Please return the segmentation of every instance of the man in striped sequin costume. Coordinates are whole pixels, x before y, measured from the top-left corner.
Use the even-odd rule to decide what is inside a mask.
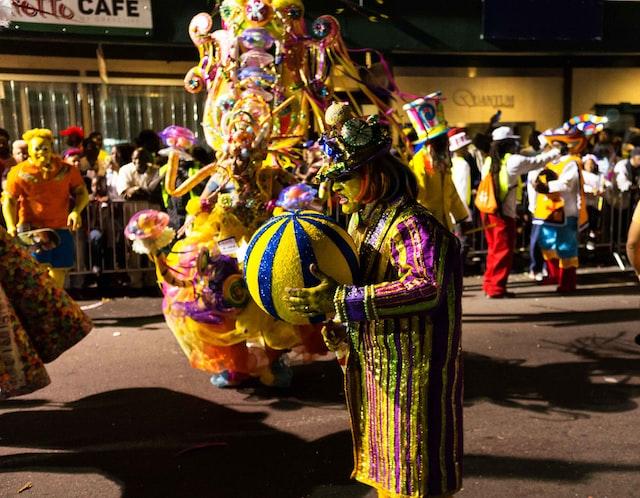
[[[416,202],[416,181],[409,169],[389,154],[389,141],[376,123],[367,122],[370,131],[354,138],[349,129],[362,133],[363,126],[349,126],[348,120],[360,119],[347,115],[337,120],[329,108],[327,122],[335,131],[326,140],[325,151],[332,161],[320,173],[333,182],[333,191],[339,195],[343,213],[352,215],[349,230],[359,250],[361,280],[355,285],[337,285],[314,269],[322,281],[317,287],[289,290],[290,309],[312,316],[322,313],[335,314],[334,323],[325,334],[329,343],[335,347],[342,340],[348,344],[349,351],[346,369],[346,391],[354,442],[354,478],[377,489],[379,496],[397,498],[451,495],[461,488],[462,472],[462,376],[461,327],[462,265],[458,240],[425,209]]]

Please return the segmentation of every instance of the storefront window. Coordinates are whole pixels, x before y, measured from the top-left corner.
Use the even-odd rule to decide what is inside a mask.
[[[198,138],[202,137],[201,123],[203,97],[187,93],[181,86],[117,85],[7,81],[0,81],[0,127],[7,129],[13,139],[19,138],[25,130],[36,127],[50,128],[56,137],[58,150],[62,147],[57,133],[69,126],[85,126],[85,134],[95,130],[102,132],[106,146],[132,141],[143,128],[158,131],[173,123],[191,129]]]
[[[76,85],[69,83],[57,83],[5,81],[0,81],[2,88],[0,95],[5,97],[0,100],[0,127],[7,129],[13,139],[18,139],[26,129],[35,128],[50,128],[55,132],[77,123],[80,107],[76,95]]]
[[[0,81],[0,127],[6,129],[13,139],[18,138],[20,134],[19,132],[25,128],[23,121],[23,117],[20,111],[20,105],[19,84],[13,81]]]
[[[187,93],[182,87],[122,85],[88,85],[88,100],[92,126],[103,133],[106,143],[118,143],[130,141],[143,129],[151,129],[159,131],[169,125],[174,124],[190,128],[199,139],[202,134],[200,125],[202,103],[200,97]]]

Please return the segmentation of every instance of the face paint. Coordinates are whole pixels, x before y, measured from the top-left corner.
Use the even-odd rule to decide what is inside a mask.
[[[51,163],[51,157],[52,153],[50,141],[41,137],[34,137],[29,141],[28,148],[29,158],[32,164],[44,170],[50,169]]]
[[[352,214],[358,211],[362,207],[360,202],[357,200],[361,190],[362,184],[362,177],[356,174],[352,177],[341,181],[336,181],[333,186],[332,190],[340,196],[339,204],[341,205],[341,209],[344,214]]]

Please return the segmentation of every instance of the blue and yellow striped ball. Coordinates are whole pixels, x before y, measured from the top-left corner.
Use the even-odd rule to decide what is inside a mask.
[[[324,316],[315,317],[310,321],[303,315],[289,311],[284,300],[286,287],[297,288],[317,286],[319,282],[310,272],[309,266],[315,262],[320,271],[342,284],[352,284],[357,278],[359,266],[354,243],[348,233],[328,217],[314,211],[295,211],[273,217],[260,227],[249,242],[244,262],[245,277],[250,294],[257,304],[266,312],[272,316],[290,323],[299,325],[324,321]]]

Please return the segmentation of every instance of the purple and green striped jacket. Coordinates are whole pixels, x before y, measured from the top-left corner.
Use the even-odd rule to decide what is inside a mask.
[[[355,478],[392,497],[420,497],[450,494],[460,489],[462,473],[462,371],[461,334],[462,262],[458,240],[425,209],[417,204],[400,199],[390,205],[374,207],[367,215],[367,223],[352,222],[349,230],[359,249],[362,285],[339,286],[334,298],[338,319],[347,325],[350,339],[350,349],[346,373],[346,390],[354,438]]]

